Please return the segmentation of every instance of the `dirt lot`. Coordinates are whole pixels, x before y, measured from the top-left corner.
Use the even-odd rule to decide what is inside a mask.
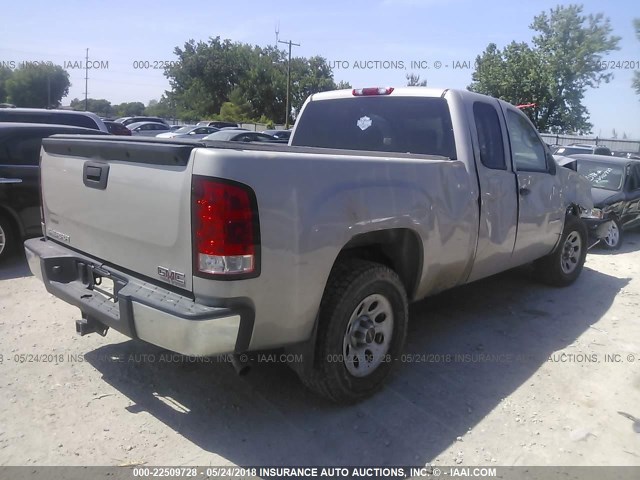
[[[144,462],[149,465],[294,465],[298,464],[361,465],[640,465],[640,234],[629,234],[622,251],[613,255],[597,251],[589,255],[583,275],[573,287],[557,290],[534,283],[525,271],[511,272],[443,294],[412,306],[407,361],[379,395],[354,407],[333,406],[303,390],[294,373],[282,364],[262,360],[246,377],[237,377],[230,364],[176,362],[162,351],[110,331],[106,338],[95,335],[79,338],[73,329],[78,310],[47,294],[41,283],[29,274],[23,257],[0,267],[0,465],[115,465]]]

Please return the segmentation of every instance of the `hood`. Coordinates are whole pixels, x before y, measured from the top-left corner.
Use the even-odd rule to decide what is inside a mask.
[[[611,203],[616,199],[614,198],[620,196],[620,192],[604,189],[592,187],[592,195],[595,207],[599,207]]]

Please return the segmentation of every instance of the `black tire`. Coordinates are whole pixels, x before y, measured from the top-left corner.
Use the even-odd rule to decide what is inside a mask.
[[[16,251],[17,243],[17,238],[12,223],[6,215],[0,213],[0,262],[6,260],[10,255]]]
[[[619,250],[623,242],[623,232],[622,227],[617,219],[613,219],[612,224],[610,228],[606,237],[601,239],[598,245],[607,250]]]
[[[337,403],[353,403],[370,396],[381,388],[403,351],[406,338],[408,317],[408,302],[404,287],[396,273],[385,266],[374,262],[356,259],[349,259],[338,263],[333,269],[320,306],[314,365],[299,372],[302,381],[311,390]],[[369,319],[362,310],[366,304],[369,311],[376,313],[378,303],[375,299],[380,299],[379,309],[391,311],[392,317],[377,312],[375,319]],[[370,352],[364,356],[360,355],[365,361],[360,364],[355,355],[345,355],[344,349],[353,354],[356,350]],[[362,345],[351,345],[355,335],[362,333],[363,328],[367,331],[361,339]],[[387,349],[387,354],[373,355],[367,346],[374,348]],[[385,339],[383,330],[390,328],[391,333]],[[356,376],[348,370],[354,371],[359,375],[369,371],[366,375]],[[345,362],[345,356],[355,361]],[[376,331],[372,335],[371,328]],[[363,369],[358,371],[361,364]]]
[[[573,283],[579,276],[583,268],[586,258],[588,242],[588,234],[587,229],[583,221],[572,215],[567,215],[565,221],[564,229],[558,244],[552,253],[534,262],[534,265],[538,278],[542,281],[552,286],[565,287]]]

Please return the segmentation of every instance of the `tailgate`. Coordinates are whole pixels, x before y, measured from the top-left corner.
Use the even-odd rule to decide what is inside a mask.
[[[56,136],[43,141],[41,168],[43,207],[47,236],[102,261],[192,291],[191,181],[191,152],[197,144],[181,144],[174,142],[122,140],[118,138],[106,138],[70,136]]]

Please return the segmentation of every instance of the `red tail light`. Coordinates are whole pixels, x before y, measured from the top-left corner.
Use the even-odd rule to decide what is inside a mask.
[[[352,95],[357,96],[362,96],[383,95],[388,95],[392,93],[394,89],[393,87],[384,88],[382,87],[369,87],[371,88],[352,89]]]
[[[259,275],[259,227],[257,205],[254,193],[248,186],[231,181],[194,175],[193,184],[192,204],[194,252],[194,273],[215,276],[251,277]]]

